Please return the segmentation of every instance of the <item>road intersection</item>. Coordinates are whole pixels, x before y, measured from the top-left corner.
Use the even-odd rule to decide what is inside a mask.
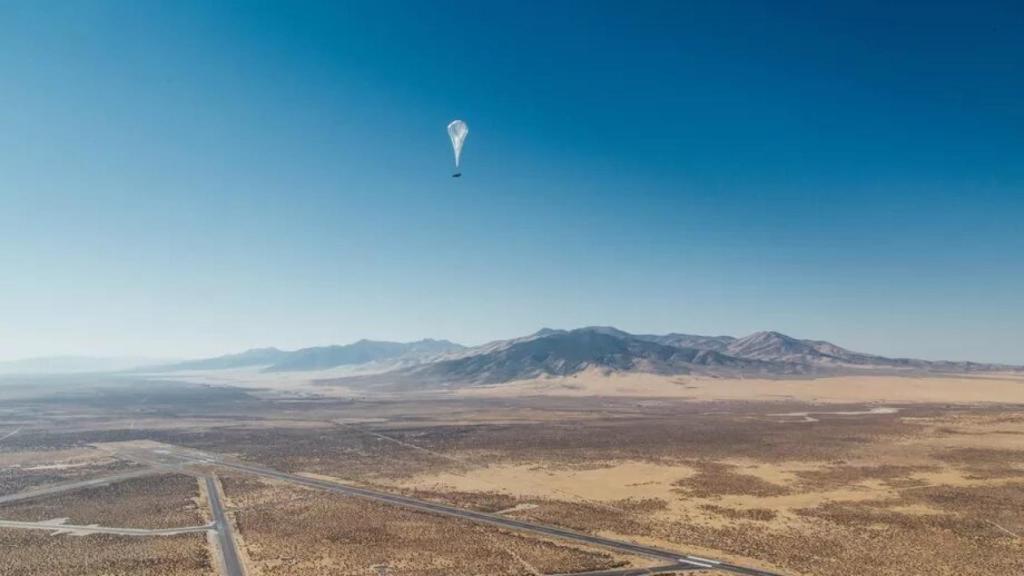
[[[715,570],[747,576],[781,576],[776,573],[677,551],[668,550],[638,543],[586,534],[559,527],[520,520],[498,514],[487,513],[352,485],[334,480],[308,477],[232,460],[215,454],[163,444],[150,446],[133,446],[126,448],[113,448],[114,452],[122,457],[156,466],[182,471],[186,471],[195,466],[224,468],[256,476],[277,480],[324,491],[372,500],[419,511],[456,518],[516,531],[537,534],[666,561],[666,565],[655,568],[615,570],[594,573],[590,576],[633,576],[648,574],[688,571]]]
[[[105,477],[51,486],[0,497],[0,504],[43,496],[70,490],[99,486],[138,477],[165,472],[176,472],[192,475],[203,483],[213,521],[205,526],[152,530],[91,526],[72,526],[54,523],[0,521],[0,527],[32,529],[48,529],[55,532],[86,533],[105,533],[141,536],[205,531],[215,537],[223,574],[227,576],[246,576],[246,569],[240,558],[231,523],[225,512],[221,497],[220,483],[211,468],[220,468],[348,496],[372,500],[408,509],[466,520],[510,530],[570,541],[660,560],[665,564],[644,568],[625,568],[590,572],[573,576],[642,576],[684,572],[714,570],[747,576],[781,576],[773,572],[633,542],[587,534],[559,527],[521,520],[497,513],[488,513],[353,485],[336,480],[308,477],[232,460],[218,455],[165,444],[142,442],[98,445],[119,457],[143,464],[148,468]]]

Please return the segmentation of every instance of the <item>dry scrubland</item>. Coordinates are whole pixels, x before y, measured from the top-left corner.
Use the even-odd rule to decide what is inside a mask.
[[[62,481],[90,466],[125,466],[86,446],[97,441],[153,440],[223,454],[288,471],[322,475],[469,507],[773,569],[789,575],[1024,575],[1024,401],[1011,395],[985,403],[887,404],[899,411],[877,411],[877,387],[835,393],[814,403],[792,391],[820,388],[821,381],[778,383],[774,395],[761,388],[762,401],[643,396],[565,396],[478,398],[435,396],[405,399],[289,399],[220,394],[214,397],[138,405],[126,397],[113,420],[108,406],[12,405],[4,408],[33,415],[23,431],[0,444],[0,470],[10,485],[38,482],[37,473],[58,475],[41,482]],[[608,555],[362,501],[229,475],[223,483],[245,541],[243,549],[262,574],[367,574],[368,566],[387,562],[395,574],[530,574],[530,565],[542,572],[615,565],[622,560]],[[35,542],[66,546],[102,539],[3,531],[4,544],[23,538],[17,552],[29,559]],[[66,463],[87,453],[96,461],[86,466],[30,470],[51,460]],[[113,537],[111,547],[95,547],[87,565],[130,541]],[[79,547],[61,554],[71,567],[90,548]],[[169,546],[174,539],[133,539],[137,546]],[[137,410],[144,427],[122,415]],[[692,382],[673,385],[690,395]],[[839,399],[856,393],[865,396],[856,402]]]
[[[473,442],[463,440],[465,465],[436,472],[419,472],[405,479],[375,477],[365,480],[393,486],[424,496],[487,509],[499,506],[511,509],[509,515],[719,556],[724,555],[785,572],[811,574],[1024,574],[1024,412],[999,410],[951,412],[917,408],[902,415],[830,416],[818,414],[816,423],[763,415],[697,415],[671,422],[643,420],[553,426],[528,432],[533,443],[514,441],[507,429],[489,440],[505,446],[484,459]]]
[[[37,498],[0,505],[0,519],[33,522],[45,521],[57,518],[67,518],[67,524],[87,525],[94,524],[110,527],[149,528],[169,528],[195,526],[205,524],[202,511],[198,504],[199,491],[196,479],[186,475],[169,474],[130,479],[99,487],[68,491]]]
[[[0,576],[136,576],[140,575],[165,576],[214,576],[204,536],[195,534],[153,538],[135,538],[109,535],[67,536],[51,536],[43,532],[0,529]]]
[[[123,576],[144,574],[174,576],[206,576],[214,574],[204,534],[193,534],[162,537],[132,537],[98,534],[82,536],[0,528],[0,576]],[[126,480],[105,486],[73,490],[0,505],[0,519],[32,522],[63,518],[70,524],[95,524],[112,527],[153,528],[191,526],[205,523],[197,504],[198,490],[195,478],[182,475],[156,475]],[[107,462],[97,466],[47,468],[47,482],[29,482],[32,486],[102,476],[128,468],[122,463]],[[88,462],[94,459],[104,461],[108,456],[84,448],[59,451],[8,452],[0,455],[7,462],[43,459],[48,455],[68,456]],[[27,470],[30,479],[39,479],[34,470]],[[27,483],[13,482],[21,487]]]
[[[86,448],[4,451],[5,446],[0,446],[0,495],[12,494],[30,489],[56,484],[106,476],[139,468],[139,466],[122,460],[116,460],[106,454]]]
[[[295,471],[319,474],[511,516],[721,557],[792,574],[1024,574],[1024,415],[1013,407],[946,407],[904,406],[898,413],[840,415],[827,412],[869,412],[870,407],[743,404],[706,404],[639,401],[606,405],[601,418],[538,420],[528,424],[446,426],[405,421],[343,426],[311,436],[291,430],[253,429],[206,442],[230,444],[242,457]]]
[[[382,504],[237,476],[223,477],[225,493],[237,519],[239,529],[254,572],[264,576],[302,574],[335,575],[372,575],[374,566],[387,565],[393,575],[447,576],[453,574],[477,574],[504,575],[569,573],[630,565],[647,565],[650,561],[622,557],[605,552],[477,525],[459,520],[389,507]]]

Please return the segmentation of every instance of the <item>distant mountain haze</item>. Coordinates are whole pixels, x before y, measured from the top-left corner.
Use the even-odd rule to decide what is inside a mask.
[[[426,360],[443,353],[461,350],[463,346],[444,340],[426,339],[409,343],[363,340],[347,345],[308,348],[289,353],[265,370],[269,372],[304,371],[326,369],[342,366],[365,364],[372,362],[401,359],[408,360]]]
[[[635,335],[606,325],[566,330],[545,328],[526,336],[468,347],[445,340],[427,339],[411,342],[360,340],[350,344],[312,347],[289,351],[273,348],[260,348],[223,356],[138,368],[147,372],[205,371],[251,369],[267,373],[313,372],[339,368],[352,369],[342,378],[351,384],[418,386],[479,385],[548,376],[567,376],[589,369],[611,372],[643,372],[661,374],[700,374],[730,376],[826,375],[864,373],[1019,371],[1024,368],[1005,365],[892,358],[851,351],[826,341],[799,339],[769,330],[742,337],[693,335],[680,333]],[[0,364],[0,372],[15,372],[5,366],[41,368],[38,362],[26,365],[15,363]],[[53,372],[62,372],[66,363],[52,362]]]
[[[0,374],[65,374],[98,373],[129,370],[144,366],[150,366],[158,362],[168,362],[166,358],[162,359],[133,357],[109,357],[69,356],[51,356],[30,358],[0,362]]]
[[[173,364],[153,367],[154,369],[162,371],[205,370],[212,370],[229,369],[273,365],[285,359],[290,353],[273,347],[252,349],[236,354],[232,354],[211,358],[186,361]]]
[[[385,360],[402,361],[406,363],[425,361],[441,354],[463,350],[463,346],[444,340],[427,339],[406,343],[364,340],[350,344],[312,347],[287,352],[276,348],[265,348],[251,349],[240,353],[151,367],[152,371],[168,372],[194,370],[214,370],[248,368],[260,368],[265,372],[293,372],[322,370],[344,366],[361,365]]]

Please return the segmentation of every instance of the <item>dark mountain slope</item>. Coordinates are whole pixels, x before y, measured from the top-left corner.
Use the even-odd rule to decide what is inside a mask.
[[[588,368],[616,371],[638,371],[662,373],[688,373],[697,368],[707,367],[756,370],[767,367],[761,361],[735,358],[713,351],[663,345],[619,331],[598,327],[563,331],[545,331],[524,339],[519,339],[485,345],[477,354],[471,350],[459,357],[442,360],[407,370],[404,375],[427,380],[461,381],[483,383],[501,382],[544,376],[561,376],[573,374]]]
[[[709,350],[725,353],[727,348],[736,338],[729,336],[705,336],[675,333],[663,335],[642,335],[637,337],[661,344],[683,348],[693,348],[701,350]]]

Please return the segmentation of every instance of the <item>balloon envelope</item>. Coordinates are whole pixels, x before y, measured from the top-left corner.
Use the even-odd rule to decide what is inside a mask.
[[[454,120],[446,127],[451,140],[454,152],[455,162],[456,169],[458,168],[462,149],[465,140],[469,132],[467,124],[461,120]]]

